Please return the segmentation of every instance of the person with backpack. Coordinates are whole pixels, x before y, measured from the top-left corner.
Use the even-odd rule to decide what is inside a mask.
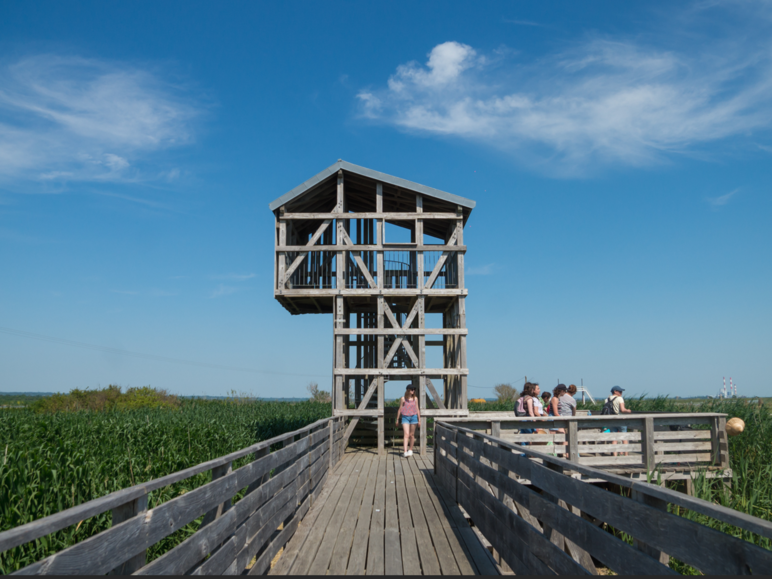
[[[522,392],[515,405],[515,415],[518,417],[536,417],[536,411],[534,403],[534,392],[538,385],[530,382],[526,382]],[[519,430],[521,434],[532,434],[535,430],[532,428],[523,428]],[[528,445],[528,442],[523,442],[522,445]]]
[[[630,409],[625,408],[624,401],[622,394],[624,389],[618,386],[614,386],[611,390],[611,395],[605,400],[604,405],[601,411],[601,415],[618,415],[622,413],[632,413]],[[610,432],[626,433],[628,431],[627,426],[616,426],[609,429]],[[626,445],[628,444],[628,440],[623,440],[622,443]],[[629,456],[627,452],[621,454],[625,456]],[[611,444],[616,444],[619,442],[615,440]],[[618,456],[615,451],[612,456]]]

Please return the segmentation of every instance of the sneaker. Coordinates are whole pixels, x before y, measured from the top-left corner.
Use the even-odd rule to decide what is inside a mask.
[[[408,455],[408,457],[413,455],[413,451],[412,450],[408,450],[406,454],[407,457]]]
[[[405,452],[404,454],[403,452],[403,457],[406,458],[410,456],[408,453],[409,452]]]

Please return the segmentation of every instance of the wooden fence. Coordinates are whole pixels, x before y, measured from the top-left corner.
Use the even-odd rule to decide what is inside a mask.
[[[667,565],[671,556],[706,574],[764,574],[772,570],[772,552],[751,543],[669,512],[669,505],[677,506],[772,540],[772,523],[674,491],[545,454],[537,447],[522,446],[454,424],[437,421],[435,425],[435,471],[442,485],[468,513],[474,523],[506,563],[518,574],[597,574],[593,557],[618,574],[675,574]],[[566,475],[567,469],[617,486],[615,492]],[[604,523],[617,531],[614,535],[601,527]],[[620,532],[632,538],[632,544],[619,537]]]
[[[473,430],[485,432],[508,442],[527,443],[539,451],[565,458],[574,463],[601,468],[607,471],[630,472],[638,470],[645,474],[656,470],[705,471],[721,476],[731,476],[726,429],[726,415],[717,413],[632,414],[625,415],[528,418],[516,418],[510,413],[480,413],[464,418],[450,418],[445,421]],[[628,432],[607,432],[616,427],[624,427]],[[528,434],[519,432],[525,428],[538,430]]]
[[[102,513],[112,511],[113,527],[20,570],[17,574],[238,574],[247,570],[251,574],[260,574],[266,571],[274,557],[290,538],[325,482],[329,471],[342,457],[343,418],[328,418],[214,460],[110,494],[16,528],[0,533],[0,552],[25,544]],[[213,481],[148,510],[148,497],[151,492],[208,471]],[[204,515],[197,531],[181,543],[150,563],[146,563],[146,549]],[[231,469],[234,461],[252,455],[254,460],[235,470]],[[234,504],[231,500],[245,488],[247,493]]]

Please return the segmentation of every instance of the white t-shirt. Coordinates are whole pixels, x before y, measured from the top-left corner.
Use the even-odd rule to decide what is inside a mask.
[[[534,412],[536,416],[541,416],[544,414],[543,409],[543,403],[542,401],[539,397],[535,396],[533,398],[533,402]]]

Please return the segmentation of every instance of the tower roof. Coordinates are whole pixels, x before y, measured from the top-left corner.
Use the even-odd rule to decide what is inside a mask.
[[[370,185],[373,189],[376,182],[380,182],[398,189],[420,194],[455,206],[463,206],[466,218],[475,206],[474,201],[446,192],[350,163],[340,160],[310,179],[302,183],[269,204],[269,208],[273,211],[294,201],[323,187],[325,183],[329,181],[334,182],[334,177],[340,169],[344,171],[344,179],[347,173],[355,178],[354,187],[358,183],[364,186]]]

